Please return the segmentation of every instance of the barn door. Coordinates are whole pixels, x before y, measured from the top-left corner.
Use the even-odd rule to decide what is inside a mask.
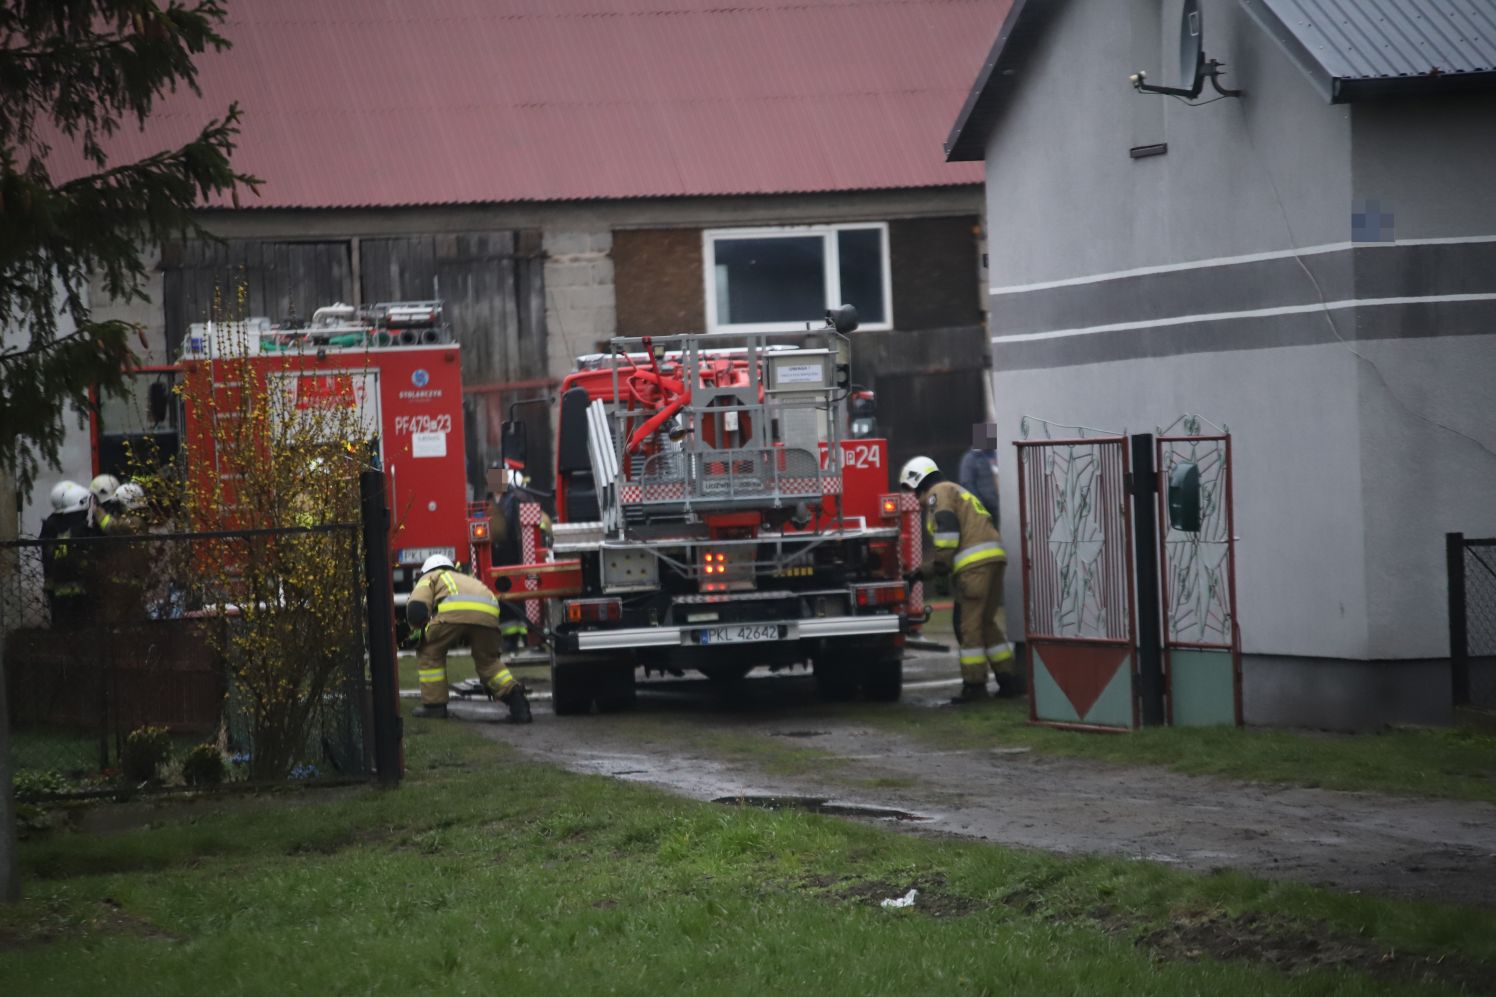
[[[462,351],[468,478],[477,495],[483,495],[483,470],[499,458],[501,426],[513,402],[544,397],[549,387],[544,312],[543,262],[537,232],[488,232],[361,239],[359,247],[361,292],[364,302],[441,298]],[[550,478],[551,450],[549,410],[545,405],[528,405],[516,413],[526,422],[530,476],[540,486]]]

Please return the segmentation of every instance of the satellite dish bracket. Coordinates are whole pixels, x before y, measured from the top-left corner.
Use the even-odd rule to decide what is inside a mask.
[[[1240,97],[1244,95],[1245,90],[1226,88],[1222,86],[1219,78],[1225,65],[1214,59],[1207,59],[1202,55],[1196,69],[1192,86],[1188,88],[1171,87],[1148,84],[1146,80],[1146,73],[1141,70],[1129,77],[1130,84],[1139,92],[1172,95],[1194,100],[1199,97],[1207,79],[1218,94],[1223,97]]]

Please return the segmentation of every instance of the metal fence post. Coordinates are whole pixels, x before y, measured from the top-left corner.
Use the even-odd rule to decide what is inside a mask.
[[[1131,481],[1136,579],[1137,647],[1141,722],[1146,726],[1157,726],[1165,723],[1163,673],[1162,669],[1156,499],[1157,480],[1154,452],[1154,435],[1145,433],[1131,435]]]
[[[364,548],[364,578],[373,706],[374,751],[378,780],[386,786],[398,785],[402,774],[402,721],[400,715],[395,642],[393,597],[388,528],[388,510],[385,499],[385,480],[382,470],[370,469],[360,473],[361,518]]]
[[[1452,532],[1446,534],[1446,553],[1448,596],[1448,619],[1450,650],[1452,701],[1455,706],[1470,705],[1470,673],[1465,568],[1465,541],[1463,533]]]

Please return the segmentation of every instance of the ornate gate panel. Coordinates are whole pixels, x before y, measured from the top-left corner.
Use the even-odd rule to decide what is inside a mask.
[[[1017,441],[1020,509],[1031,721],[1055,726],[1126,730],[1138,726],[1138,703],[1134,681],[1136,655],[1131,519],[1125,487],[1128,471],[1127,437],[1111,437]]]
[[[1240,641],[1236,602],[1230,434],[1224,430],[1215,435],[1197,435],[1200,420],[1190,416],[1176,424],[1192,435],[1167,435],[1168,429],[1156,437],[1156,465],[1159,475],[1159,549],[1163,621],[1163,660],[1168,724],[1181,726],[1242,725]],[[1170,509],[1171,501],[1182,508]]]

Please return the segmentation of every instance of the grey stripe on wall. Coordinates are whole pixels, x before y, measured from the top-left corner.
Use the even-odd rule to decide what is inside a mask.
[[[1338,251],[1125,276],[1065,286],[991,293],[989,319],[996,368],[1059,366],[1108,359],[1281,346],[1347,339],[1496,332],[1481,302],[1451,302],[1341,309],[1274,316],[1178,323],[1164,328],[1085,332],[1092,327],[1305,306],[1354,300],[1496,293],[1496,242],[1352,247]],[[1077,334],[1023,342],[1002,342],[1002,337],[1073,331]]]
[[[990,294],[989,298],[992,335],[996,336],[1208,313],[1245,310],[1357,298],[1466,293],[1496,290],[1496,242],[1353,248],[1336,252],[1220,265],[1117,278],[1078,285]]]
[[[1410,303],[1185,323],[1045,339],[993,344],[994,370],[1001,372],[1023,369],[1045,369],[1101,362],[1202,353],[1312,345],[1346,341],[1447,336],[1496,335],[1496,300]]]

